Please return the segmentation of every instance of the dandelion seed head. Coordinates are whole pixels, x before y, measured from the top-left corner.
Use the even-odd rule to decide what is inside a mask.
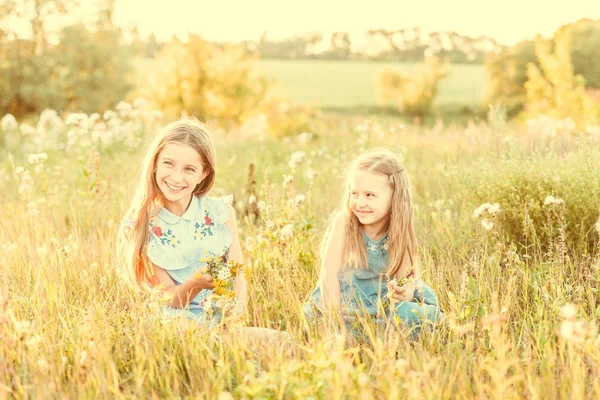
[[[18,125],[16,118],[12,115],[10,114],[6,114],[2,119],[0,122],[1,129],[6,132],[8,132],[13,131],[17,129]]]

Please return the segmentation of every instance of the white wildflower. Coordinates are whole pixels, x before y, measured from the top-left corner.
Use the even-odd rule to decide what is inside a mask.
[[[284,242],[290,241],[293,236],[293,225],[289,224],[286,224],[280,231],[280,240]]]
[[[17,129],[18,125],[16,118],[12,115],[10,114],[6,114],[2,119],[0,122],[1,129],[6,132],[13,131]]]
[[[82,113],[71,113],[66,117],[65,122],[68,126],[83,126],[87,120],[88,118],[86,114]]]
[[[285,175],[284,177],[284,181],[283,185],[285,186],[289,185],[294,182],[294,177],[291,175]]]
[[[28,162],[31,164],[39,164],[44,163],[47,159],[48,158],[47,153],[43,152],[41,153],[33,153],[28,155]]]
[[[489,230],[490,230],[493,228],[494,224],[493,222],[484,218],[483,218],[481,222],[482,225],[484,229]]]
[[[116,109],[122,115],[124,115],[130,112],[133,108],[133,107],[130,103],[122,101],[117,104]]]
[[[571,303],[568,303],[561,307],[560,311],[563,318],[564,319],[574,319],[576,315],[577,311],[575,306]]]
[[[146,100],[143,98],[139,97],[134,100],[133,105],[134,108],[140,110],[145,108],[147,104]]]
[[[294,203],[295,206],[299,206],[303,204],[305,201],[305,195],[301,194],[297,194],[295,198]]]
[[[103,119],[106,121],[108,121],[114,118],[118,118],[117,114],[113,111],[111,110],[107,110],[103,115]]]
[[[22,123],[21,125],[20,123],[20,130],[22,135],[26,136],[33,135],[36,133],[36,129],[32,126],[26,123]]]
[[[311,141],[313,139],[314,135],[313,133],[309,132],[302,132],[299,136],[299,140],[302,142],[306,143]]]
[[[551,196],[547,196],[544,201],[544,206],[564,205],[564,200],[558,197]]]
[[[296,151],[290,156],[289,167],[293,170],[294,170],[303,162],[306,157],[306,156],[305,152],[301,151]]]
[[[229,280],[231,277],[230,269],[227,267],[220,270],[217,275],[217,279],[219,279],[225,281]]]

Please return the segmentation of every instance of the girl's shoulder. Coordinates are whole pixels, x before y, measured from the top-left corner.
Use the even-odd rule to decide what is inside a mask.
[[[220,197],[215,197],[206,195],[201,197],[197,197],[198,200],[197,205],[198,208],[195,219],[206,223],[210,219],[215,223],[224,224],[229,220],[232,207],[233,195],[229,195]]]

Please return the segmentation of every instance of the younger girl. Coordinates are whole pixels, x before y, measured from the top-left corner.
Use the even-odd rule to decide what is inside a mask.
[[[364,153],[351,163],[346,180],[344,197],[338,210],[334,213],[322,246],[321,255],[322,261],[319,282],[304,307],[305,314],[312,320],[319,314],[343,317],[347,324],[361,316],[400,320],[410,331],[413,338],[417,336],[424,322],[434,322],[442,317],[435,294],[429,286],[419,280],[418,250],[413,223],[413,213],[409,182],[406,172],[396,155],[387,149],[379,148]],[[398,285],[404,278],[409,278],[407,283]]]
[[[220,256],[226,254],[228,258],[243,263],[234,211],[230,203],[232,197],[216,198],[207,196],[215,181],[215,150],[209,134],[200,123],[190,120],[182,120],[168,125],[155,139],[148,150],[140,171],[137,190],[124,220],[123,235],[129,245],[128,263],[130,268],[130,275],[138,285],[163,286],[165,293],[173,297],[166,310],[167,316],[185,316],[195,321],[215,323],[214,319],[207,321],[207,314],[204,306],[214,286],[211,276],[198,273],[205,264],[201,260],[207,256]],[[243,274],[237,274],[235,292],[238,299],[245,309],[247,301],[246,284]]]

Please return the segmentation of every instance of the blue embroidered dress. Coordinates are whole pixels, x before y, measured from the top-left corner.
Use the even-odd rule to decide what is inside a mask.
[[[147,254],[150,260],[156,265],[166,270],[177,286],[189,278],[206,264],[200,260],[207,256],[220,256],[227,252],[232,242],[232,233],[225,223],[229,218],[229,205],[232,200],[232,196],[227,196],[223,198],[215,198],[207,196],[200,197],[192,196],[191,204],[182,216],[177,216],[163,207],[150,221],[149,227],[150,233]],[[195,297],[185,309],[167,307],[164,311],[171,317],[184,316],[197,321],[205,321],[205,312],[204,305],[212,290],[204,289]]]
[[[383,317],[388,318],[393,317],[392,312],[410,329],[413,338],[417,336],[423,323],[427,321],[433,322],[444,317],[439,308],[437,297],[430,286],[421,281],[415,282],[414,300],[410,302],[402,302],[396,305],[393,310],[387,305],[387,287],[388,279],[385,274],[387,270],[388,254],[388,244],[389,239],[387,234],[377,242],[362,232],[367,253],[368,269],[344,268],[339,272],[340,291],[342,312],[349,327],[357,321],[357,316],[367,314],[375,318],[377,322],[383,322]],[[316,315],[323,307],[320,279],[304,308],[304,313],[310,320],[314,321]]]

